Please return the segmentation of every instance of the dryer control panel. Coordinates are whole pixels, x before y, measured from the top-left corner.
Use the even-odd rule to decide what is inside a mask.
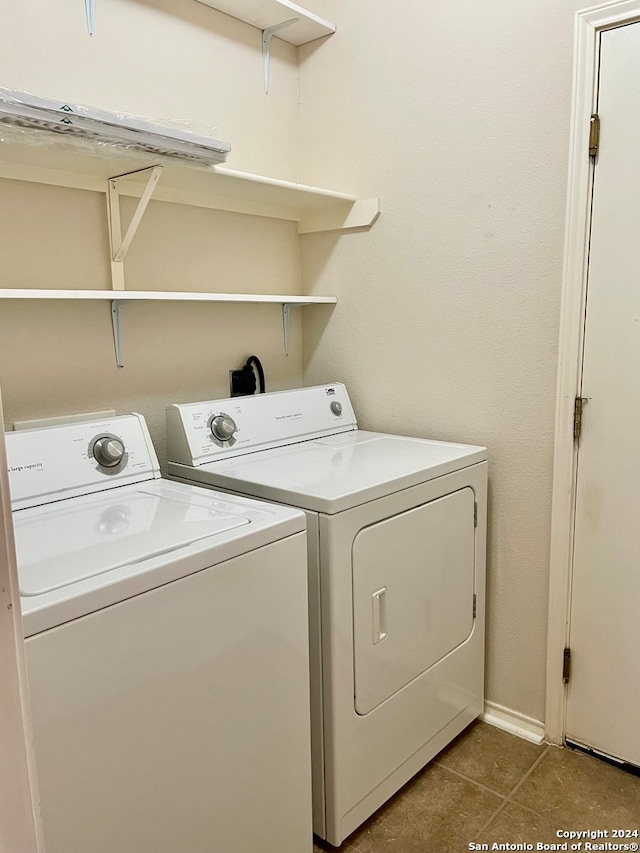
[[[95,421],[83,421],[6,433],[7,457],[13,509],[29,507],[160,477],[159,465],[144,418],[136,413]]]
[[[169,461],[194,466],[217,460],[357,429],[357,423],[345,386],[339,382],[321,386],[186,404],[175,404],[167,407],[167,448]]]

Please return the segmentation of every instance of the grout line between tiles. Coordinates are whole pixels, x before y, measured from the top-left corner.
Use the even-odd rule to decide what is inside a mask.
[[[443,764],[439,764],[440,768],[459,777],[471,783],[475,786],[498,797],[502,800],[506,800],[506,795],[488,787],[485,785],[455,769],[448,767]]]
[[[561,824],[557,823],[553,818],[550,818],[548,814],[543,814],[534,810],[530,807],[518,802],[508,799],[507,803],[512,805],[542,819],[555,828],[556,830],[564,828]]]
[[[543,752],[536,760],[525,774],[521,778],[511,791],[506,796],[506,801],[513,802],[512,798],[541,762],[547,754],[551,748],[551,746],[547,745]]]
[[[498,808],[482,826],[475,835],[476,840],[479,839],[486,830],[491,824],[494,820],[505,808],[508,802],[505,798],[502,802]]]
[[[499,814],[510,804],[516,805],[511,798],[517,791],[542,760],[550,748],[548,745],[541,754],[527,771],[526,771],[507,796],[503,796],[503,800],[499,807],[478,831],[475,839],[479,839],[482,835],[490,826]],[[527,809],[538,816],[533,810]],[[491,790],[486,788],[484,790]]]
[[[507,802],[505,795],[498,792],[460,772],[443,764],[438,762],[440,768],[461,778],[479,788],[499,798],[501,801],[497,808],[475,834],[475,839],[479,838],[484,831],[506,806]]]

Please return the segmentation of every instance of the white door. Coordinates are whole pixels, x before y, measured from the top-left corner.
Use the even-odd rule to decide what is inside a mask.
[[[582,395],[590,402],[585,406],[578,455],[574,556],[570,625],[571,677],[568,685],[566,739],[640,766],[640,529],[640,23],[602,32],[597,110],[601,120],[601,139],[594,180],[582,385]]]

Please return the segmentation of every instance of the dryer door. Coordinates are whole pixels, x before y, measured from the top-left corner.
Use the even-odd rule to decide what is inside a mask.
[[[362,529],[353,542],[353,573],[355,710],[360,715],[367,714],[466,640],[473,629],[474,561],[474,491],[467,487]]]

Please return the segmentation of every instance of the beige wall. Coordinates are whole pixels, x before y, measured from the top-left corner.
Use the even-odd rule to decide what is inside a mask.
[[[487,698],[536,719],[543,720],[552,450],[570,110],[574,12],[585,4],[579,0],[492,0],[488,3],[410,0],[396,5],[374,0],[315,0],[309,7],[337,22],[338,30],[320,49],[305,49],[301,70],[301,168],[303,180],[382,198],[382,216],[369,233],[304,238],[303,271],[310,292],[336,292],[340,304],[327,327],[308,314],[304,329],[305,383],[346,380],[362,427],[488,445],[490,457],[490,519],[488,585],[488,659]]]
[[[1,85],[133,113],[184,118],[233,144],[228,166],[382,198],[383,216],[369,232],[310,235],[302,239],[302,275],[306,291],[339,295],[337,310],[307,309],[304,322],[304,383],[346,380],[363,427],[487,444],[491,463],[487,698],[527,715],[543,718],[551,467],[571,78],[573,15],[581,0],[491,1],[487,4],[410,0],[395,5],[379,0],[306,0],[305,5],[338,24],[336,35],[301,49],[299,129],[296,49],[274,39],[271,93],[263,96],[258,31],[190,0],[98,0],[95,38],[87,39],[81,0],[3,4],[0,37]],[[299,385],[303,376],[299,317],[294,321],[292,354],[283,358],[278,308],[265,306],[132,305],[125,310],[125,370],[115,368],[108,305],[3,303],[0,313],[0,373],[7,420],[113,406],[146,414],[162,457],[164,404],[227,393],[227,372],[253,350],[263,357],[272,389]],[[299,243],[293,224],[152,202],[126,262],[128,288],[300,292]],[[6,181],[0,183],[0,286],[100,288],[108,285],[106,218],[102,196]]]
[[[3,2],[0,32],[0,85],[49,97],[163,119],[179,119],[233,145],[227,166],[289,180],[298,176],[298,123],[297,50],[278,39],[273,40],[270,95],[263,92],[260,31],[191,0],[97,0],[95,37],[86,36],[83,0],[36,0],[28,4]],[[294,311],[290,356],[284,357],[280,307],[265,305],[135,304],[124,309],[124,370],[115,368],[109,303],[2,302],[0,309],[0,375],[7,421],[110,408],[141,411],[148,419],[159,454],[164,455],[164,406],[170,402],[228,395],[228,369],[239,367],[252,351],[262,358],[271,390],[301,384],[301,317]],[[293,223],[152,201],[124,264],[128,289],[279,293],[300,293],[299,240]],[[109,288],[106,198],[100,193],[82,192],[0,179],[0,287]],[[125,223],[133,208],[131,199],[121,200]]]

